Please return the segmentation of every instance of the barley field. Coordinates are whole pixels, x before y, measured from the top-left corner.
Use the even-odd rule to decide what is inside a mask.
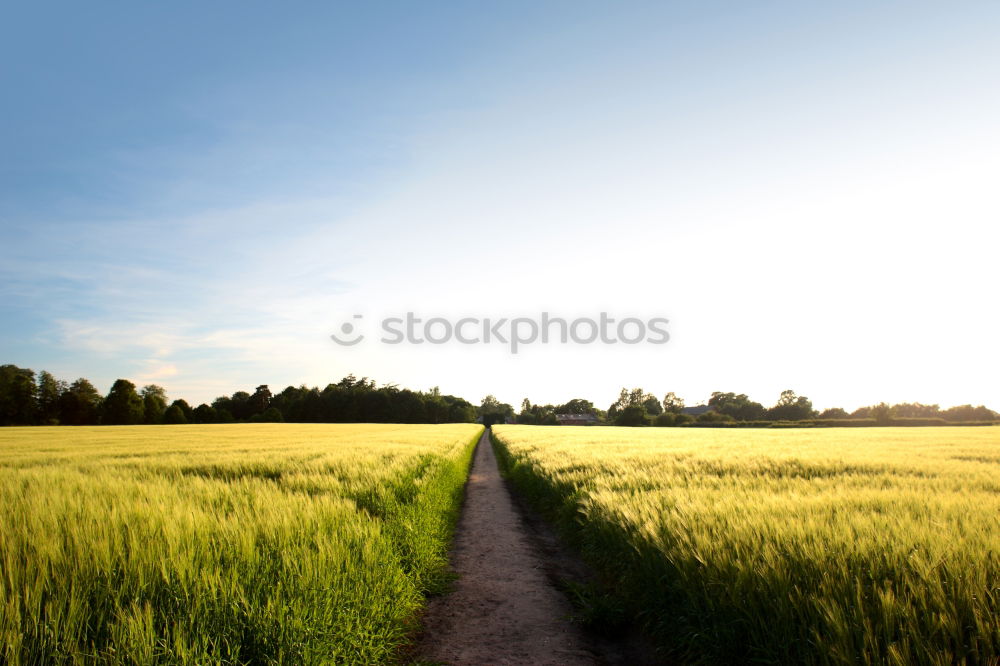
[[[494,426],[494,439],[505,473],[515,486],[562,529],[603,577],[603,606],[641,623],[670,661],[715,663],[914,664],[997,664],[1000,653],[1000,428],[897,428],[770,430],[667,429]]]
[[[441,587],[446,579],[446,556],[474,443],[483,429],[476,425],[257,425],[18,428],[0,429],[0,663],[9,664],[372,664],[392,660],[408,637],[425,594]]]

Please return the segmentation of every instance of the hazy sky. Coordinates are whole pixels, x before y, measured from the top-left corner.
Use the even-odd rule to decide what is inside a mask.
[[[716,390],[743,392],[769,406],[789,387],[823,407],[906,401],[1000,405],[997,290],[1000,214],[1000,3],[589,3],[573,2],[476,3],[18,3],[5,8],[0,43],[0,361],[93,380],[103,392],[117,376],[160,385],[194,403],[255,386],[324,385],[349,373],[416,389],[434,386],[477,402],[488,392],[514,404],[588,398],[605,408],[624,386],[676,392],[694,405]],[[499,345],[384,345],[377,341],[377,321],[410,311],[425,317],[597,317],[667,317],[671,339],[667,345],[528,345],[515,355]],[[355,347],[339,347],[328,338],[345,321],[360,321],[367,338]]]

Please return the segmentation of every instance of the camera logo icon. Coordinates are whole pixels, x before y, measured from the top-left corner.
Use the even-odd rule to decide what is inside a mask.
[[[346,337],[341,337],[336,333],[330,335],[331,339],[338,344],[344,346],[353,346],[361,342],[364,338],[364,334],[357,333],[356,337],[352,338],[350,336],[354,335],[356,331],[356,325],[350,321],[346,321],[340,327],[340,333]],[[358,320],[364,317],[360,314],[356,314],[351,318]]]

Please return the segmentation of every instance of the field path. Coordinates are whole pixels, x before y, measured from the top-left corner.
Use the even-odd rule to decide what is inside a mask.
[[[447,663],[453,666],[491,664],[598,664],[581,632],[566,619],[572,613],[569,603],[550,583],[546,575],[541,555],[534,546],[500,475],[487,430],[478,444],[467,486],[465,504],[457,529],[451,560],[452,566],[459,577],[451,593],[431,600],[424,618],[425,632],[417,648],[420,659]]]

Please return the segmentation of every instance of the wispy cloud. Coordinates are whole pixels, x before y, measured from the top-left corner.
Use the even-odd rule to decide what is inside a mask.
[[[143,384],[148,383],[161,382],[174,377],[180,372],[177,366],[172,363],[164,363],[158,359],[148,359],[142,362],[146,366],[145,370],[136,375],[136,379]]]

